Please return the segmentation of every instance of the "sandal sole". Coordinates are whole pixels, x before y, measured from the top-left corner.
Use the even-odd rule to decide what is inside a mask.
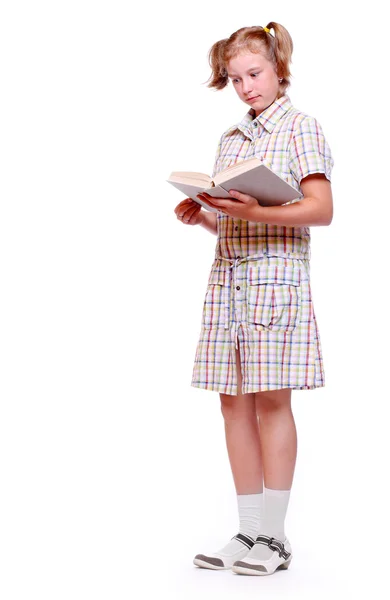
[[[213,564],[203,560],[194,558],[196,559],[193,559],[193,564],[199,567],[204,568],[215,570],[228,570],[232,568],[230,567],[224,567],[213,565]]]
[[[263,571],[259,571],[255,569],[247,568],[242,566],[232,567],[232,571],[235,573],[248,575],[263,576],[271,575],[275,572],[279,570],[287,570],[291,562],[291,558],[290,560],[283,563],[276,568],[275,571],[271,572],[271,573]]]

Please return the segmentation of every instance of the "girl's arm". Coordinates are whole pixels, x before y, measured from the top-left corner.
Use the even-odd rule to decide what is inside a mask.
[[[258,220],[266,224],[281,225],[294,227],[326,226],[330,225],[333,217],[333,199],[330,181],[321,173],[306,176],[300,183],[301,189],[304,195],[302,199],[297,202],[282,206],[260,207],[259,217]]]
[[[211,207],[219,209],[223,213],[233,218],[274,225],[294,227],[308,227],[318,225],[330,225],[333,217],[333,201],[330,181],[321,172],[304,177],[300,184],[304,197],[297,202],[278,206],[261,206],[254,197],[230,189],[230,194],[239,201],[212,197],[205,192],[199,195],[204,202]]]
[[[199,224],[211,233],[217,235],[217,213],[202,210],[200,214],[200,216],[201,220]]]

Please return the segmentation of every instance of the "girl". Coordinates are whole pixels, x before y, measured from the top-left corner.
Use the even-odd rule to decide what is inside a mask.
[[[195,556],[193,564],[210,569],[230,569],[239,574],[264,575],[288,568],[292,558],[292,548],[285,534],[284,525],[296,461],[297,437],[291,406],[291,389],[307,390],[325,386],[325,380],[321,346],[310,286],[310,226],[330,225],[333,215],[333,202],[330,182],[333,158],[318,121],[293,107],[286,91],[290,84],[290,65],[293,46],[290,35],[282,25],[272,22],[265,27],[244,27],[210,47],[209,58],[212,73],[208,87],[222,89],[231,81],[240,99],[251,107],[242,120],[224,132],[218,143],[213,175],[235,163],[255,156],[263,160],[290,183],[304,197],[281,206],[261,207],[254,197],[236,191],[235,200],[217,199],[205,194],[198,195],[208,206],[218,209],[217,213],[203,210],[192,199],[185,199],[175,209],[176,217],[186,224],[202,226],[217,236],[215,255],[210,274],[203,308],[202,327],[196,352],[191,386],[219,392],[229,458],[236,490],[239,515],[239,532],[219,551]]]

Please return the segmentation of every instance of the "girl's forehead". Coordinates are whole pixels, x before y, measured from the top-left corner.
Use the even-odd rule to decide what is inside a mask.
[[[229,64],[236,63],[245,64],[249,62],[262,62],[266,60],[267,60],[265,56],[262,52],[244,52],[246,53],[241,53],[231,58],[228,62]]]
[[[227,67],[234,68],[250,68],[254,66],[260,65],[268,61],[266,57],[261,52],[254,53],[241,53],[230,59],[227,63]]]

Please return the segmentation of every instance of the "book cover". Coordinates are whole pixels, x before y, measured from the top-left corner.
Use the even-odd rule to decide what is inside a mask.
[[[276,173],[260,159],[256,157],[237,163],[217,174],[213,181],[207,174],[192,172],[172,172],[167,182],[175,187],[210,211],[215,212],[217,211],[204,204],[196,195],[202,192],[206,192],[213,197],[226,198],[237,200],[229,194],[229,190],[233,189],[256,198],[260,205],[265,206],[281,205],[303,197],[297,190]]]

